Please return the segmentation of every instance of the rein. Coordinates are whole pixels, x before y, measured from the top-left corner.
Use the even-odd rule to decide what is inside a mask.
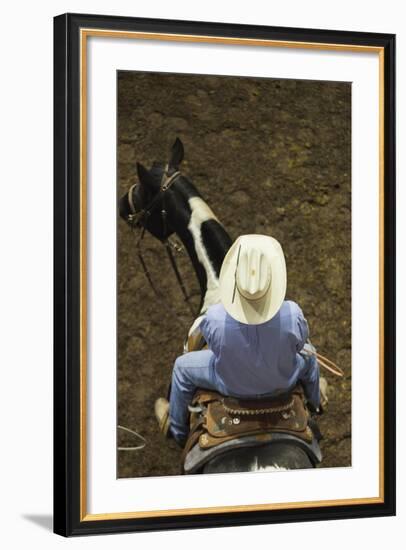
[[[151,214],[158,203],[158,199],[162,198],[162,206],[161,213],[164,235],[167,235],[167,212],[165,208],[165,193],[170,188],[180,175],[180,171],[177,171],[169,177],[168,172],[168,164],[165,168],[162,178],[159,191],[146,207],[137,213],[133,200],[133,191],[137,184],[131,186],[128,193],[128,202],[132,212],[128,215],[128,220],[134,232],[136,228],[141,228],[141,232],[137,241],[137,254],[146,277],[155,295],[175,317],[177,321],[179,317],[177,313],[165,299],[164,295],[157,289],[153,282],[150,272],[147,267],[142,251],[142,243],[145,233],[145,222]],[[191,313],[194,317],[198,314],[194,310],[192,305],[189,301],[192,295],[188,294],[183,280],[176,262],[172,249],[178,252],[182,251],[183,247],[172,241],[169,237],[165,237],[162,243],[165,247],[171,266],[175,274],[176,279]]]

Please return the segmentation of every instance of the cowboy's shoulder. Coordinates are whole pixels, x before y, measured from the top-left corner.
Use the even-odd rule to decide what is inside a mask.
[[[285,300],[282,305],[281,308],[281,315],[285,316],[296,317],[304,317],[303,312],[299,305],[295,302],[291,300]]]
[[[225,319],[226,315],[226,311],[224,307],[221,302],[220,302],[210,306],[207,311],[205,316],[208,321],[214,322],[218,321],[222,321]]]

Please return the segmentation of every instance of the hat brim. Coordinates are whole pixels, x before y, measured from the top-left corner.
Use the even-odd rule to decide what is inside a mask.
[[[235,279],[238,255],[239,240],[238,238],[228,252],[223,262],[219,278],[220,288],[220,298],[226,310],[233,318],[242,323],[249,324],[261,324],[270,320],[279,310],[285,298],[287,282],[285,259],[281,248],[279,244],[269,251],[269,244],[263,247],[263,253],[266,254],[271,265],[272,275],[270,287],[267,293],[261,298],[257,300],[246,299],[239,291]],[[264,236],[265,240],[271,238]],[[262,236],[255,236],[259,238]]]

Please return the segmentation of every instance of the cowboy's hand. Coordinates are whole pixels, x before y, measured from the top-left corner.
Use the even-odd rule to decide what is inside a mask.
[[[206,343],[203,335],[200,329],[200,324],[204,316],[205,315],[200,315],[194,322],[191,327],[189,331],[188,336],[184,344],[184,353],[192,351],[196,351],[200,350],[204,347]]]
[[[203,349],[206,343],[203,335],[198,328],[193,333],[189,335],[188,340],[187,347],[188,351],[197,351]]]

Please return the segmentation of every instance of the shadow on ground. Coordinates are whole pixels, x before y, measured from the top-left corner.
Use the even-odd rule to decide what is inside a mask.
[[[48,515],[44,514],[45,515],[37,514],[25,514],[21,516],[24,518],[22,519],[24,519],[31,522],[48,531],[53,531],[53,519],[52,515]]]

